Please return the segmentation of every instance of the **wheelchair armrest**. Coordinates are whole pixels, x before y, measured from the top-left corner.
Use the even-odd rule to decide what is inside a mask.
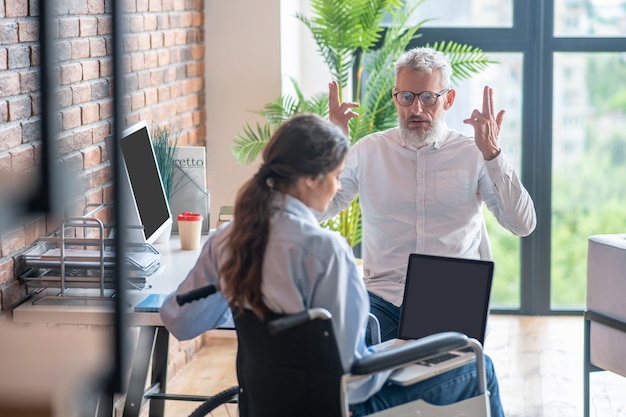
[[[443,353],[452,350],[467,347],[469,338],[465,335],[458,332],[443,332],[414,340],[408,341],[399,345],[388,348],[374,353],[362,359],[357,361],[352,365],[351,372],[354,375],[365,375],[380,372],[385,370],[399,367],[419,360],[427,357]]]
[[[326,320],[330,320],[332,317],[331,313],[326,309],[317,307],[319,308],[312,308],[299,313],[285,316],[271,321],[268,325],[270,334],[275,335],[281,332],[302,324],[310,320],[319,319]]]

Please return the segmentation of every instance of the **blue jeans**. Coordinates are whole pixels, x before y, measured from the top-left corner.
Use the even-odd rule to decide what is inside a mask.
[[[422,399],[432,404],[439,405],[449,404],[478,395],[475,363],[470,363],[421,382],[405,387],[388,382],[382,387],[380,391],[362,403],[349,406],[353,417],[369,414],[418,399]],[[397,337],[400,308],[393,305],[375,294],[369,293],[372,313],[379,319],[381,330],[381,341]],[[504,415],[500,399],[498,382],[491,359],[485,355],[485,362],[487,381],[487,388],[490,393],[490,399],[491,417],[503,417]],[[369,328],[365,340],[370,344]]]
[[[378,318],[380,324],[381,342],[397,337],[398,331],[398,326],[401,308],[396,306],[380,297],[370,292],[368,292],[370,300],[370,312]],[[369,326],[366,333],[366,343],[369,347],[372,343]]]

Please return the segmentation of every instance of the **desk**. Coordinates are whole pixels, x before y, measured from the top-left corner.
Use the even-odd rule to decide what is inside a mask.
[[[150,416],[158,417],[163,416],[166,385],[169,332],[165,329],[158,313],[135,313],[132,308],[150,293],[169,293],[175,290],[195,263],[201,250],[181,251],[179,236],[174,234],[169,243],[154,245],[161,254],[162,270],[150,281],[151,287],[143,290],[131,290],[127,293],[129,325],[139,327],[139,334],[133,357],[132,366],[123,415],[125,417],[138,417],[145,390],[148,371],[151,364],[151,387],[146,397],[157,399],[150,402]],[[13,310],[13,319],[15,323],[32,323],[86,325],[111,325],[113,321],[112,302],[96,300],[81,300],[59,297],[59,299],[43,300],[36,304],[29,300]],[[207,237],[205,234],[202,238],[203,245]],[[47,294],[41,293],[39,297]]]

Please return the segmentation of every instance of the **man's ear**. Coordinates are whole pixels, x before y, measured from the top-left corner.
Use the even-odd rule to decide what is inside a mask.
[[[456,93],[455,89],[450,89],[446,94],[444,104],[444,110],[448,110],[453,104],[455,99]]]

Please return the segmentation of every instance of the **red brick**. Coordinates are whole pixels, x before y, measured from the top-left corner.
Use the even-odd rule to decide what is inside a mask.
[[[204,25],[204,13],[198,12],[192,12],[192,17],[193,15],[192,22],[192,26],[197,27],[203,27]]]
[[[162,11],[162,0],[149,0],[149,11],[152,12],[158,12]]]
[[[68,8],[69,14],[74,15],[84,15],[88,13],[88,9],[85,0],[67,0],[68,2]]]
[[[126,34],[123,41],[124,45],[124,51],[128,53],[135,52],[139,50],[138,43],[138,34],[134,34],[130,33],[132,34]]]
[[[12,44],[16,44],[18,41],[17,28],[17,24],[14,22],[0,21],[0,44],[8,45]]]
[[[9,49],[9,53],[8,58],[9,69],[16,69],[25,68],[30,66],[30,46],[24,46],[22,47],[14,47]]]
[[[94,36],[98,34],[98,19],[95,17],[83,17],[79,19],[79,33],[81,37]]]
[[[41,124],[39,118],[31,118],[21,123],[22,127],[23,143],[29,143],[34,146],[34,142],[41,140]]]
[[[99,16],[97,19],[97,31],[98,35],[107,35],[112,33],[112,20],[110,16]]]
[[[105,100],[107,101],[100,102],[100,120],[104,120],[109,118],[113,116],[113,101],[111,100]]]
[[[145,15],[144,18],[144,30],[147,31],[153,31],[157,30],[158,21],[156,15],[151,14],[149,15]]]
[[[163,34],[159,32],[154,32],[150,34],[150,38],[151,48],[154,49],[162,48],[163,46]]]
[[[135,53],[130,56],[131,66],[131,70],[134,71],[139,71],[145,69],[145,64],[144,55],[141,53]]]
[[[64,84],[74,83],[82,80],[82,65],[79,63],[69,63],[61,66],[61,83]]]
[[[93,57],[98,57],[107,55],[107,51],[106,40],[103,38],[94,38],[89,41],[90,47],[90,56]]]
[[[38,22],[18,22],[18,38],[19,42],[33,42],[38,40]]]
[[[92,126],[93,130],[93,143],[102,143],[106,137],[111,134],[111,127],[110,122],[104,121],[99,123]]]
[[[137,91],[130,94],[131,102],[131,110],[136,110],[145,107],[145,96],[143,92],[141,91]]]
[[[165,70],[159,69],[155,69],[150,72],[150,86],[153,86],[158,85],[163,83],[165,78]]]
[[[166,102],[164,101],[170,100],[171,96],[170,90],[169,86],[158,86],[158,101],[161,103]]]
[[[194,62],[190,63],[187,65],[186,70],[187,76],[203,76],[204,74],[205,68],[204,63],[200,61],[201,62]]]
[[[164,47],[174,46],[176,43],[176,36],[174,32],[172,31],[166,31],[168,32],[164,32]]]
[[[73,98],[72,97],[73,93],[71,87],[69,86],[65,86],[63,87],[59,87],[57,90],[57,97],[58,103],[60,108],[63,108],[68,107],[72,105]]]
[[[12,0],[5,2],[5,15],[7,18],[14,17],[24,17],[28,16],[28,0]]]
[[[81,63],[82,66],[83,78],[84,81],[98,79],[100,75],[100,63],[94,60],[92,61],[86,61]]]
[[[90,39],[79,39],[71,41],[71,59],[76,60],[90,57]]]
[[[66,109],[61,112],[62,116],[62,130],[65,131],[81,126],[81,109],[77,107]]]
[[[31,114],[31,100],[29,96],[20,96],[15,98],[9,99],[8,103],[9,117],[9,121],[15,121],[23,119],[29,117]]]
[[[19,74],[15,73],[4,73],[0,75],[0,98],[12,96],[16,95],[20,93],[20,79]]]
[[[91,168],[95,166],[100,164],[101,160],[101,151],[100,146],[96,145],[80,150],[83,156],[83,164],[82,168],[85,169]]]
[[[158,29],[161,30],[165,30],[170,28],[169,14],[162,14],[158,16]]]
[[[185,45],[187,41],[187,34],[186,30],[177,30],[174,32],[175,36],[175,44],[178,45]]]
[[[195,60],[199,60],[204,58],[205,54],[205,49],[204,45],[193,45],[191,49],[192,50],[191,59]]]
[[[144,30],[143,16],[141,15],[131,15],[128,20],[129,21],[128,26],[128,31],[131,33],[136,33],[143,32]]]
[[[103,14],[105,11],[105,7],[104,0],[89,0],[87,1],[87,5],[88,13],[91,14]]]
[[[39,86],[39,81],[38,83],[39,75],[39,70],[34,70],[32,71],[25,71],[20,73],[20,83],[21,93],[29,93],[38,90]]]
[[[59,24],[59,38],[63,39],[64,38],[73,38],[78,37],[80,33],[79,24],[79,19],[75,17],[65,17],[60,19]]]
[[[22,130],[21,126],[17,123],[6,123],[0,126],[0,151],[6,150],[22,144]]]
[[[79,104],[84,103],[91,100],[91,85],[87,83],[84,83],[75,85],[71,86],[72,96],[72,104]]]
[[[0,256],[5,257],[10,255],[16,252],[25,246],[25,232],[23,227],[19,225],[19,227],[13,230],[5,230],[0,237],[2,244],[1,252]]]
[[[155,88],[145,89],[145,105],[147,106],[151,106],[157,104],[158,104],[158,90]]]
[[[13,148],[10,152],[12,159],[12,168],[14,172],[21,172],[31,168],[35,165],[34,152],[33,146],[29,145],[25,145]]]
[[[143,33],[137,34],[137,48],[139,51],[150,50],[151,48],[151,38],[150,33],[147,32]]]
[[[81,108],[82,117],[81,115],[82,125],[87,125],[99,121],[100,113],[99,105],[96,103],[91,104],[85,104]]]
[[[99,61],[100,63],[100,76],[103,77],[111,76],[113,71],[113,66],[112,59],[110,58],[104,58]]]
[[[154,68],[158,66],[158,53],[155,51],[146,51],[144,55],[145,65],[146,68]]]

